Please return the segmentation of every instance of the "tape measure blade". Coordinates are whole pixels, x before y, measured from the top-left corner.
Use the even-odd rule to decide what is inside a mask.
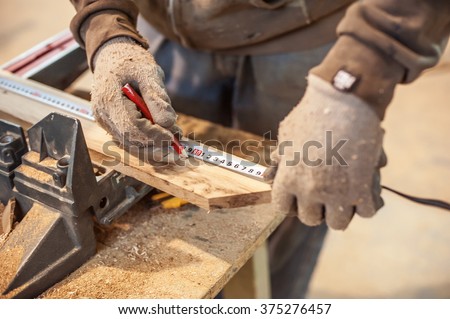
[[[59,97],[47,92],[34,88],[33,86],[20,83],[13,80],[2,77],[0,77],[0,88],[5,90],[22,96],[36,101],[40,102],[83,118],[89,120],[94,121],[93,114],[91,108],[87,105],[80,105],[70,100]]]
[[[263,175],[267,167],[254,163],[244,159],[198,142],[189,139],[185,139],[180,141],[189,156],[210,164],[224,168],[259,180],[263,180]],[[0,88],[31,99],[41,102],[57,109],[59,109],[74,115],[80,117],[93,121],[95,120],[92,111],[88,105],[81,105],[69,100],[35,88],[31,85],[20,83],[11,79],[0,76]]]

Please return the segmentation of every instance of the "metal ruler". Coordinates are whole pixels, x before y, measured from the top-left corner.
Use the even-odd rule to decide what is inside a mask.
[[[201,143],[188,139],[183,139],[179,141],[182,144],[189,156],[220,167],[263,181],[263,174],[267,167],[246,160],[234,155],[232,155]],[[32,99],[72,114],[77,117],[81,117],[95,122],[92,111],[88,106],[78,104],[74,102],[35,88],[31,85],[28,85],[6,78],[0,76],[0,89],[15,93],[26,98]]]
[[[92,110],[83,105],[80,105],[68,100],[37,89],[31,86],[25,85],[21,83],[2,77],[0,77],[0,89],[15,93],[22,96],[39,102],[44,103],[55,108],[71,113],[78,117],[82,117],[86,119],[94,121]]]

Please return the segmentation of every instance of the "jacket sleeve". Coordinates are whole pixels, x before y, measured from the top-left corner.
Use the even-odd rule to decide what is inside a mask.
[[[86,50],[89,65],[93,70],[93,60],[96,52],[104,43],[113,38],[122,36],[126,36],[131,38],[144,47],[148,49],[148,44],[144,38],[137,32],[136,25],[138,10],[133,1],[129,0],[70,0],[74,6],[77,12],[70,24],[70,29],[78,43]]]
[[[321,64],[310,71],[336,86],[336,78],[342,70],[354,80],[348,91],[358,96],[370,104],[375,110],[380,118],[384,117],[385,109],[392,99],[395,87],[399,83],[408,83],[414,80],[426,69],[436,65],[446,45],[450,31],[450,1],[446,0],[362,0],[352,5],[337,28],[338,40]]]

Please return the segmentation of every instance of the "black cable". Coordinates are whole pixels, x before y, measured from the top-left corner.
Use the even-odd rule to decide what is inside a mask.
[[[414,202],[430,206],[441,208],[446,210],[450,210],[450,203],[441,200],[424,198],[417,197],[409,195],[403,193],[386,186],[382,186],[382,188],[390,191],[398,195]]]

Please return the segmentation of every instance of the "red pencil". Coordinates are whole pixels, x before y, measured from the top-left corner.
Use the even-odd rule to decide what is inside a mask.
[[[139,109],[142,113],[144,117],[151,121],[152,124],[154,124],[154,120],[150,112],[150,111],[145,102],[142,98],[132,87],[129,83],[128,83],[123,86],[122,91],[132,102],[134,102]],[[187,154],[184,148],[181,144],[176,136],[174,136],[174,140],[172,142],[172,146],[174,149],[180,156],[187,157]]]

